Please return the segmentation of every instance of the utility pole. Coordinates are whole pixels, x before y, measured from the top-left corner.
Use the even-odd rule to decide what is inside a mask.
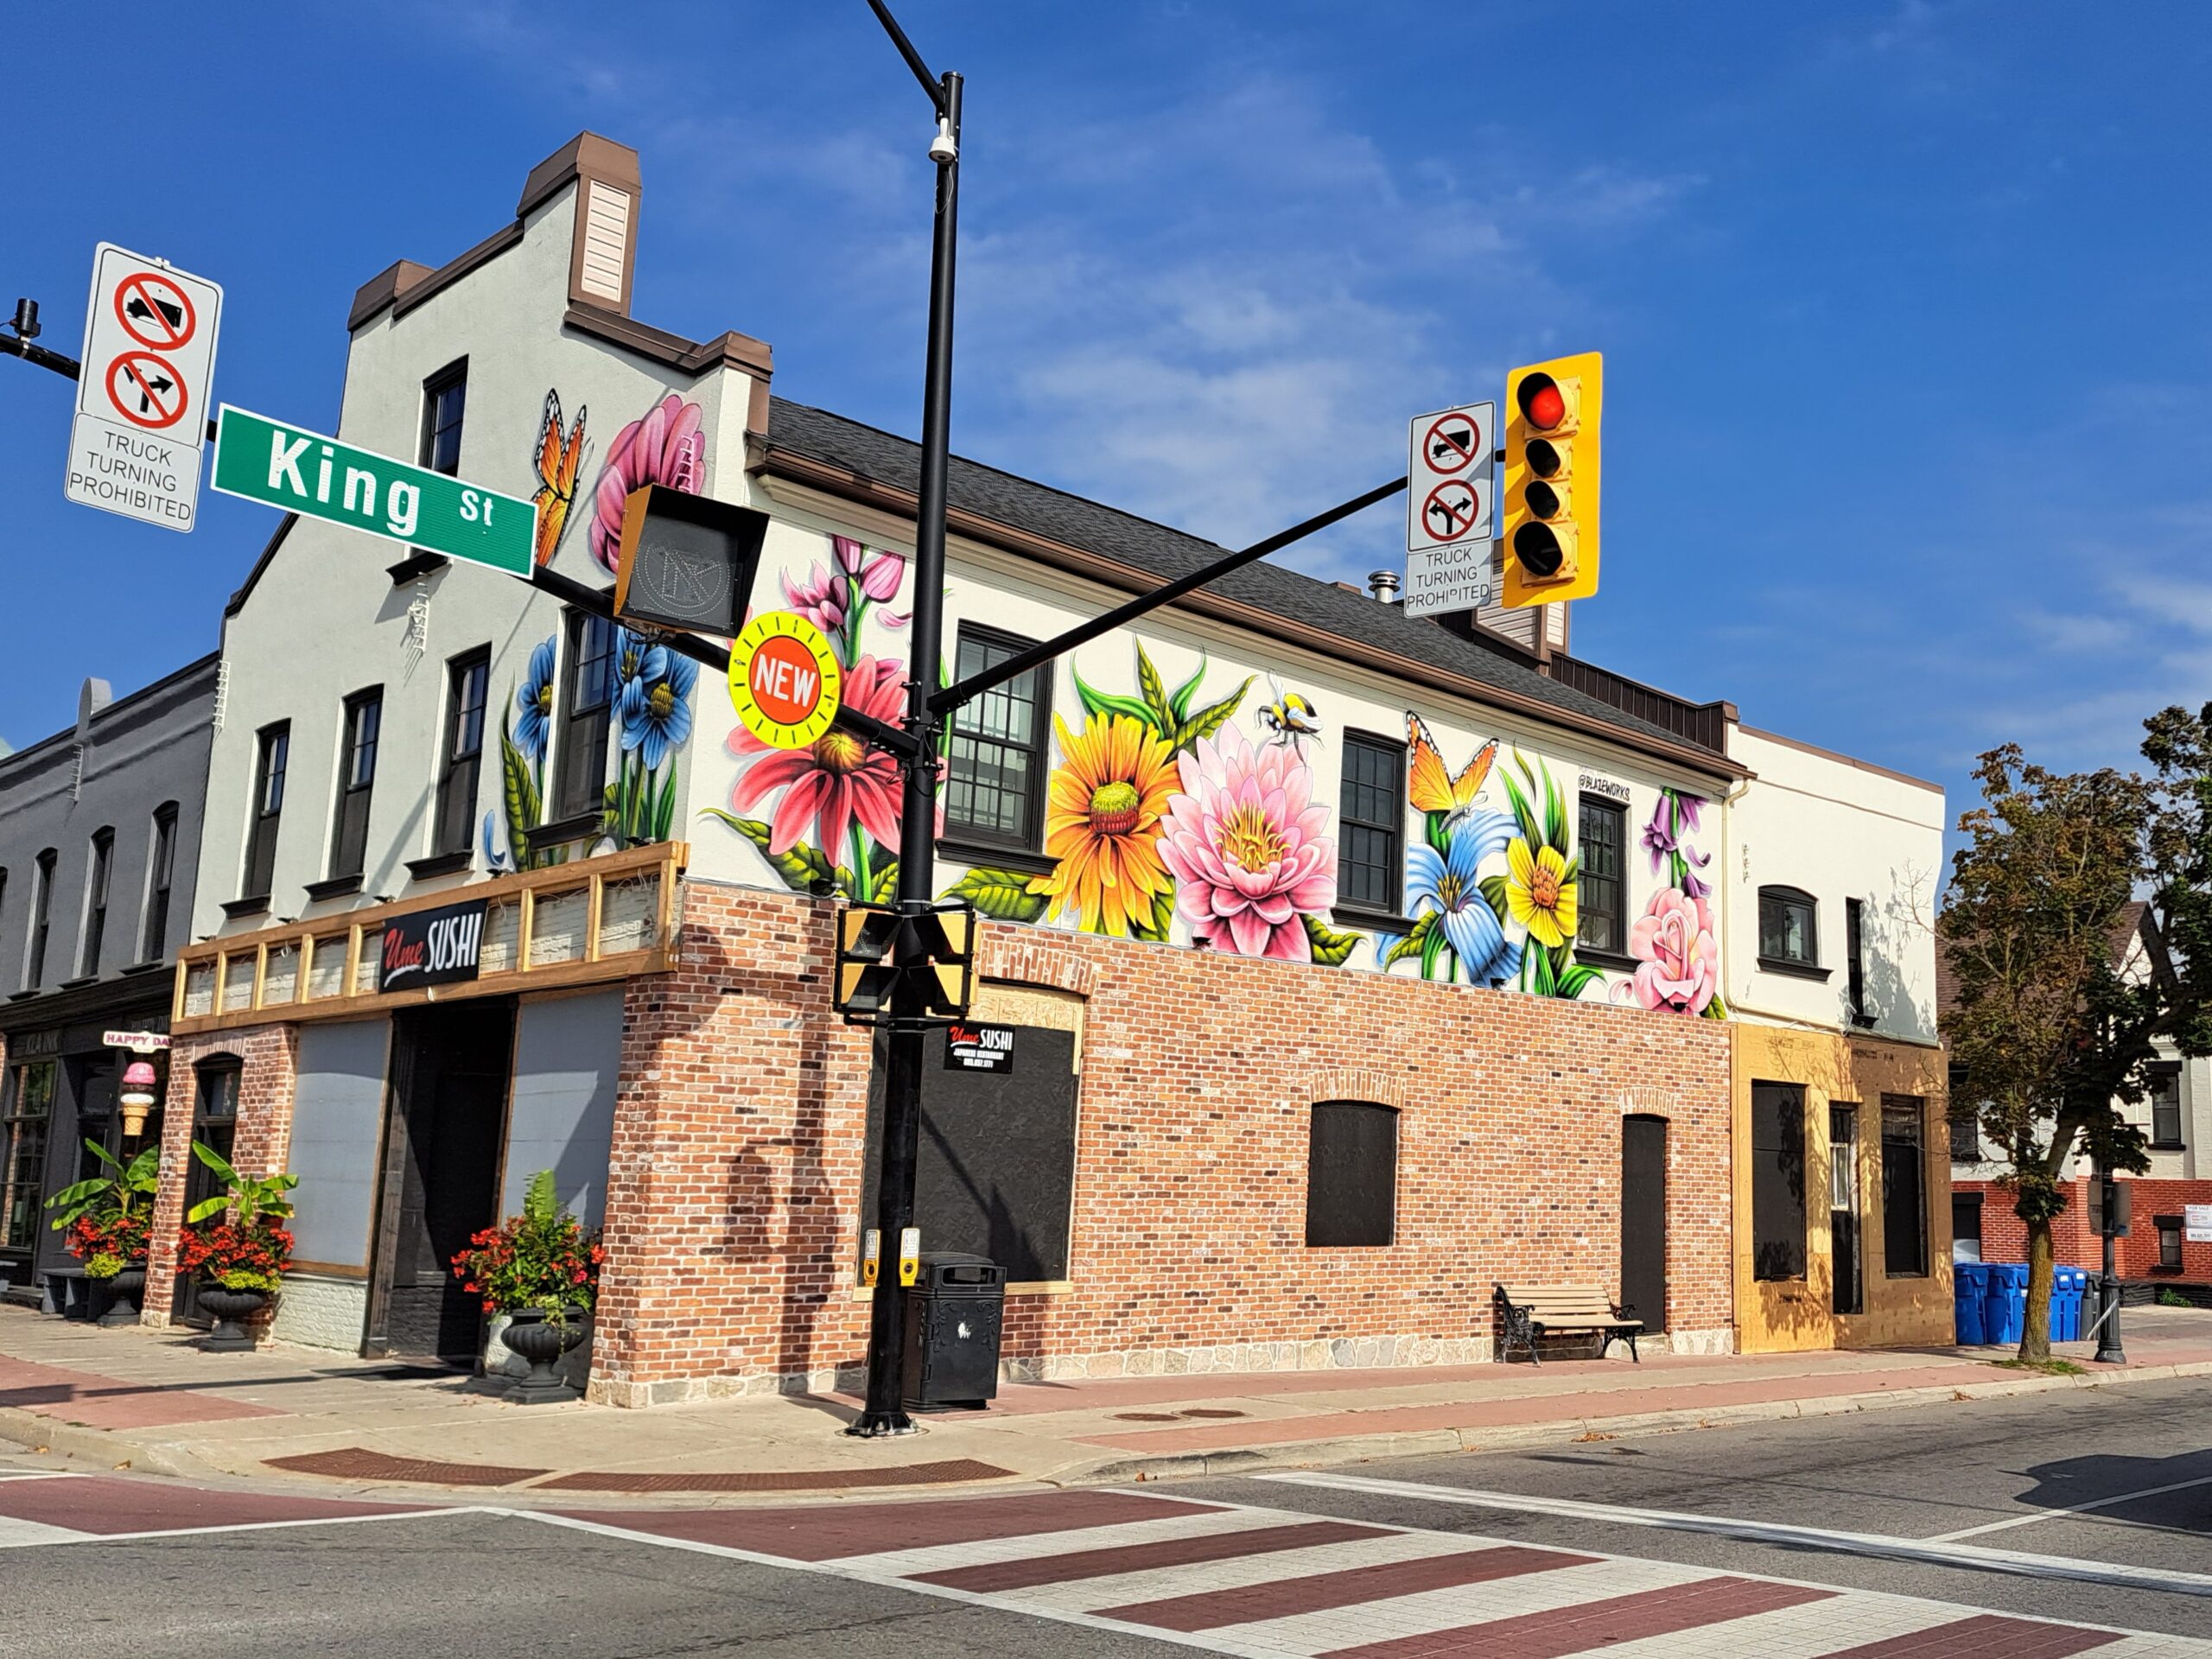
[[[2101,1236],[2101,1258],[2099,1289],[2100,1319],[2098,1348],[2094,1357],[2094,1363],[2123,1365],[2126,1363],[2120,1332],[2120,1289],[2116,1273],[2115,1251],[2117,1205],[2112,1168],[2101,1155],[2096,1161],[2094,1176],[2100,1192],[2099,1230]]]
[[[904,756],[897,908],[906,916],[925,912],[932,900],[938,719],[930,702],[941,653],[946,496],[950,404],[962,77],[950,72],[936,78],[881,0],[868,0],[872,9],[931,101],[938,129],[928,149],[937,171],[917,517],[907,710],[903,727],[914,748]],[[876,1203],[877,1227],[887,1255],[912,1224],[925,1014],[917,976],[903,975],[887,1033],[885,1100]],[[904,1298],[898,1273],[880,1273],[873,1294],[865,1408],[846,1433],[861,1438],[915,1433],[903,1404]],[[902,956],[915,931],[902,927],[899,935]]]

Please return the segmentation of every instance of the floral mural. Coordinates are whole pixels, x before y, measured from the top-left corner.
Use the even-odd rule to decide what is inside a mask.
[[[1669,789],[1663,790],[1641,838],[1655,878],[1664,873],[1669,884],[1655,893],[1629,932],[1630,954],[1638,963],[1630,982],[1613,988],[1614,1001],[1714,1019],[1728,1017],[1719,989],[1719,950],[1707,904],[1712,887],[1697,873],[1709,865],[1711,857],[1688,842],[1688,833],[1699,830],[1704,798]]]
[[[644,416],[623,427],[610,447],[594,487],[593,519],[588,540],[593,558],[608,573],[617,569],[623,513],[627,495],[645,485],[661,484],[690,493],[702,493],[705,486],[705,442],[701,406],[670,392]],[[579,442],[583,416],[580,410],[577,423]],[[550,406],[557,418],[556,402]]]
[[[1233,726],[1202,741],[1178,760],[1181,791],[1168,799],[1160,855],[1178,884],[1176,911],[1189,925],[1195,944],[1237,954],[1304,961],[1313,957],[1309,926],[1325,916],[1337,899],[1337,862],[1328,809],[1312,802],[1313,776],[1295,743],[1269,743],[1255,750]]]
[[[707,808],[703,812],[752,843],[787,887],[818,895],[835,893],[857,901],[888,901],[896,893],[902,781],[895,758],[836,728],[804,750],[776,750],[739,727],[728,739],[728,752],[743,766],[732,790],[729,809]],[[905,628],[911,613],[887,608],[904,586],[908,560],[898,551],[869,549],[852,537],[831,537],[828,559],[816,560],[804,578],[779,577],[787,605],[823,630],[842,671],[842,702],[861,713],[895,725],[905,714],[906,665],[900,658],[879,657],[861,648],[869,623],[893,632]]]

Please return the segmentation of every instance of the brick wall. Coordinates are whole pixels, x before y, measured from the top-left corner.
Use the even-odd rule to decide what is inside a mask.
[[[2212,1243],[2183,1243],[2183,1265],[2179,1271],[2158,1267],[2158,1238],[2154,1217],[2183,1216],[2188,1205],[2212,1205],[2212,1180],[2164,1180],[2123,1177],[2123,1183],[2132,1189],[2131,1234],[2115,1241],[2115,1269],[2123,1281],[2212,1284]],[[1988,1262],[2025,1262],[2025,1226],[2013,1211],[2012,1195],[1991,1182],[1955,1181],[1955,1192],[1982,1193],[1982,1260]],[[2069,1205],[2053,1222],[2054,1260],[2060,1264],[2101,1269],[2102,1242],[2088,1227],[2089,1182],[2085,1179],[2064,1183]]]
[[[243,1065],[232,1160],[241,1174],[265,1177],[287,1166],[296,1075],[296,1027],[280,1025],[178,1038],[173,1042],[162,1120],[162,1153],[149,1254],[149,1289],[143,1302],[143,1324],[168,1325],[171,1303],[167,1291],[176,1274],[176,1238],[182,1222],[194,1121],[198,1109],[198,1065],[217,1054],[236,1056]]]
[[[1730,1031],[1718,1022],[991,924],[982,941],[985,977],[1054,988],[1086,997],[1069,1294],[1018,1298],[1009,1307],[1005,1356],[1041,1374],[1428,1362],[1487,1354],[1493,1281],[1618,1276],[1619,1117],[1632,1109],[1670,1116],[1669,1327],[1720,1346],[1731,1321]],[[850,1294],[861,1212],[869,1039],[828,1011],[831,909],[793,896],[693,883],[686,889],[679,963],[671,974],[631,982],[607,1192],[608,1265],[599,1308],[595,1396],[632,1405],[820,1378],[862,1358],[868,1309]],[[1374,1099],[1401,1109],[1396,1243],[1388,1249],[1311,1250],[1303,1244],[1307,1112],[1316,1099]]]

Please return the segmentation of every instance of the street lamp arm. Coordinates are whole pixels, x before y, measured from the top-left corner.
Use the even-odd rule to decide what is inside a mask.
[[[77,359],[9,334],[0,334],[0,354],[16,355],[35,365],[50,369],[72,379],[79,378],[82,371]]]
[[[948,114],[946,92],[938,78],[931,73],[927,65],[882,0],[868,0],[870,7],[931,99],[933,107],[941,118]]]
[[[1405,490],[1408,479],[1401,476],[1297,524],[1144,594],[933,694],[928,705],[932,714],[944,715],[963,705],[976,696],[1265,556]]]

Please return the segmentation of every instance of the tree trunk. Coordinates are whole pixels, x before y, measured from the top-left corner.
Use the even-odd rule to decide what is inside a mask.
[[[2049,1328],[2050,1298],[2053,1277],[2053,1243],[2050,1220],[2025,1218],[2030,1275],[2021,1341],[2018,1356],[2022,1361],[2043,1363],[2050,1359]]]

